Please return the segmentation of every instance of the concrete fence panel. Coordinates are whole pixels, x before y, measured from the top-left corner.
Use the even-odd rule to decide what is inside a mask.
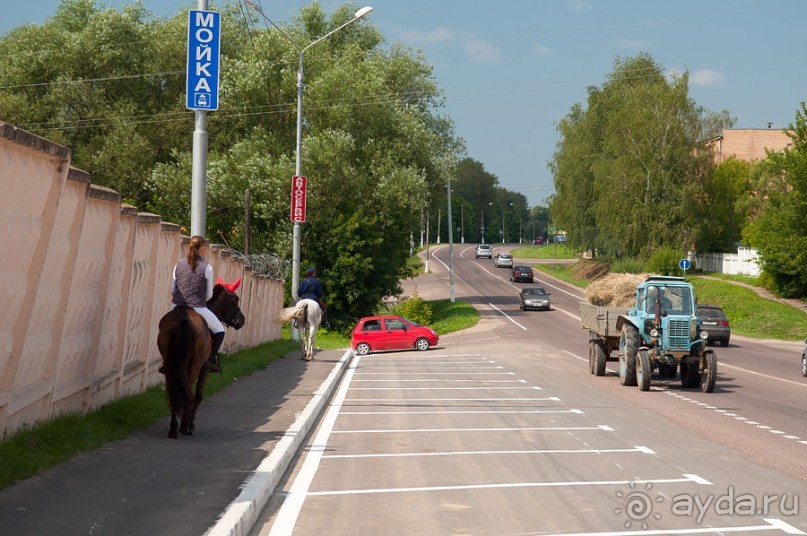
[[[119,193],[91,184],[89,174],[70,167],[70,150],[0,122],[0,243],[5,253],[0,258],[0,437],[64,413],[87,412],[117,398],[137,393],[163,380],[157,369],[162,361],[156,346],[159,319],[170,310],[170,287],[173,264],[184,254],[188,237],[182,237],[181,227],[122,203]],[[230,283],[241,276],[243,282],[238,292],[247,323],[239,332],[228,328],[224,346],[226,350],[249,347],[280,338],[280,326],[270,322],[283,305],[284,281],[253,273],[241,258],[214,244],[207,253],[215,274]]]

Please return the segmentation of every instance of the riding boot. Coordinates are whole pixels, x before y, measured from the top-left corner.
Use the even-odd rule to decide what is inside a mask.
[[[222,369],[218,357],[218,351],[224,339],[225,332],[212,333],[212,350],[206,365],[208,370],[208,371],[222,373]]]

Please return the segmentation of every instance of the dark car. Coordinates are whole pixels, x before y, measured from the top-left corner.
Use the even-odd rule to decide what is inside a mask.
[[[428,327],[420,325],[403,317],[386,315],[361,318],[352,331],[351,348],[359,355],[365,355],[373,351],[403,349],[410,349],[427,350],[438,343],[439,337],[435,331]]]
[[[807,338],[805,341],[805,346],[802,353],[801,362],[801,367],[802,375],[806,377],[807,377]]]
[[[519,293],[520,303],[520,310],[538,309],[547,311],[550,310],[551,303],[549,297],[550,293],[547,293],[543,287],[537,286],[527,286],[522,288],[521,292]]]
[[[510,281],[519,282],[523,282],[532,283],[534,277],[532,268],[529,266],[520,265],[518,266],[513,266],[510,273]]]
[[[543,245],[544,243],[544,238],[542,237],[536,237],[533,242],[534,245]]]
[[[731,333],[729,321],[725,313],[722,308],[718,306],[702,304],[696,306],[695,315],[696,313],[698,329],[708,333],[707,344],[713,344],[719,341],[721,345],[725,347],[729,345]]]

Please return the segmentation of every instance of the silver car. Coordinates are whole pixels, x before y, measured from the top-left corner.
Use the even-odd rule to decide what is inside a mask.
[[[494,266],[498,268],[503,267],[512,268],[513,264],[513,258],[511,254],[507,253],[500,253],[495,256],[494,261]]]
[[[492,256],[492,250],[490,245],[482,244],[483,245],[478,245],[476,249],[475,258],[485,257],[490,259]]]

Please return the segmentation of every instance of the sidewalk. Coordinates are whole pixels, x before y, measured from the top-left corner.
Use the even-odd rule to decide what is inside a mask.
[[[146,534],[180,536],[248,534],[257,516],[323,409],[346,367],[353,352],[341,350],[320,350],[312,362],[300,361],[298,352],[272,362],[266,368],[238,381],[223,391],[205,398],[197,413],[195,436],[168,440],[168,417],[128,438],[94,451],[81,454],[66,462],[0,492],[0,533],[17,536],[88,535],[142,536]]]

